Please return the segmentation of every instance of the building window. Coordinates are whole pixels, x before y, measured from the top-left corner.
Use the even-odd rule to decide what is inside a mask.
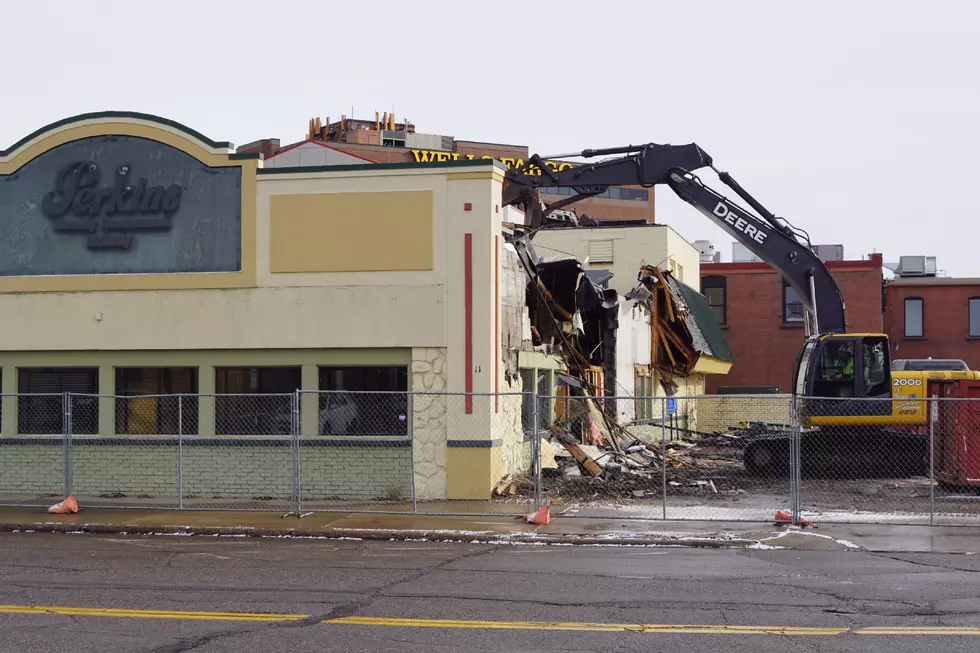
[[[727,324],[726,295],[726,287],[727,281],[726,277],[720,276],[706,276],[701,279],[702,293],[707,299],[709,306],[718,324],[723,325]]]
[[[525,433],[532,433],[534,421],[534,399],[537,398],[537,427],[540,432],[555,423],[557,398],[552,395],[556,393],[554,386],[554,371],[549,369],[534,369],[526,368],[520,370],[522,385],[522,428]]]
[[[404,366],[359,366],[355,367],[320,367],[319,372],[319,435],[347,436],[354,435],[404,436],[408,434],[408,368]]]
[[[969,337],[980,337],[980,298],[969,298]]]
[[[77,435],[93,435],[99,432],[98,399],[98,367],[86,368],[22,368],[18,370],[18,392],[22,395],[18,399],[18,432],[22,434],[63,434],[63,416],[65,412],[62,393],[79,393],[71,398],[71,433]]]
[[[907,298],[904,305],[905,315],[905,337],[924,337],[924,323],[923,319],[924,303],[922,298]]]
[[[198,434],[198,380],[197,369],[191,367],[169,368],[115,368],[116,396],[116,433],[130,435],[167,434]]]
[[[292,432],[293,406],[293,393],[301,387],[301,366],[289,367],[216,367],[215,430],[217,435],[287,435]]]
[[[634,392],[636,421],[653,419],[654,381],[648,370],[635,370],[634,377],[634,381],[635,387]]]
[[[645,189],[638,189],[610,187],[605,191],[593,197],[597,198],[634,201],[642,201],[644,202],[649,200],[649,192]],[[558,195],[573,195],[577,194],[573,188],[569,187],[542,187],[538,191],[543,194]]]
[[[795,289],[783,280],[783,322],[788,324],[803,322],[805,318],[804,304],[802,299]]]

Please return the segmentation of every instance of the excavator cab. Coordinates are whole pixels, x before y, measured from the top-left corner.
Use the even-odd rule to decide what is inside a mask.
[[[859,423],[867,418],[890,416],[892,411],[891,390],[891,369],[887,336],[883,334],[827,334],[808,338],[798,357],[795,374],[794,392],[801,401],[801,416],[811,424],[830,423],[838,424]]]

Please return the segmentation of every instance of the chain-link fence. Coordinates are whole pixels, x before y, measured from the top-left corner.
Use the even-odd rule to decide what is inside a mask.
[[[0,396],[0,504],[47,507],[71,492],[83,506],[178,509],[373,512],[416,514],[521,515],[549,504],[552,516],[658,520],[781,521],[786,518],[825,522],[980,525],[980,399],[941,396],[906,400],[804,399],[783,395],[636,397],[541,396],[535,393],[487,394],[298,391],[284,394],[103,396],[68,393]]]

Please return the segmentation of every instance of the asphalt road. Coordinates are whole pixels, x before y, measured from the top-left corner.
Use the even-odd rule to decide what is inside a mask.
[[[492,545],[242,538],[0,534],[0,651],[23,653],[37,651],[171,651],[371,651],[643,651],[722,650],[735,653],[777,651],[977,651],[980,641],[980,556],[949,554],[878,554],[859,551],[817,551]],[[940,634],[937,627],[966,629],[955,635]]]

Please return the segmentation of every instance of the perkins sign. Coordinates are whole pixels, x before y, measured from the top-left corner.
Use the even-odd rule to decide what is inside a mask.
[[[243,194],[243,167],[230,161],[212,167],[183,150],[154,139],[121,134],[104,134],[73,140],[45,150],[11,174],[0,174],[0,277],[124,274],[160,274],[237,272],[242,269]]]
[[[460,154],[462,153],[424,150],[411,150],[416,162],[440,162],[460,160],[494,159],[489,155]],[[510,169],[522,167],[525,163],[523,159],[511,157],[503,157],[496,159],[503,163]],[[560,171],[574,167],[573,163],[552,161],[548,160],[544,162],[552,171]],[[541,171],[536,167],[531,167],[528,172],[534,175],[541,175]]]
[[[135,185],[129,184],[130,164],[118,166],[109,185],[99,187],[101,170],[94,161],[82,161],[68,164],[58,172],[54,181],[54,189],[43,196],[41,207],[43,214],[52,220],[56,231],[94,233],[101,222],[102,232],[145,229],[168,230],[171,226],[171,216],[180,206],[183,188],[175,183],[168,186],[149,185],[146,178],[140,177]],[[90,248],[129,248],[132,236],[102,234],[89,237],[88,244]]]

